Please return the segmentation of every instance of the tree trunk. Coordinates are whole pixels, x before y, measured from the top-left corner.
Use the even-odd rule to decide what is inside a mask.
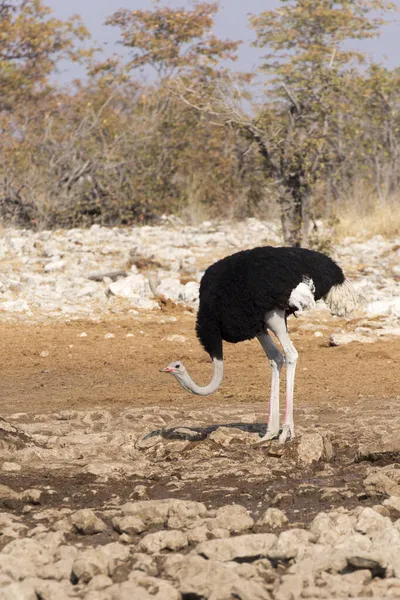
[[[264,162],[267,177],[272,176],[276,183],[278,192],[278,201],[280,205],[281,213],[281,220],[284,240],[286,245],[294,247],[300,247],[304,239],[308,237],[307,229],[309,212],[308,212],[310,193],[309,185],[305,181],[304,173],[308,171],[299,167],[295,168],[291,165],[275,159],[271,154],[268,143],[264,136],[255,128],[250,125],[246,125],[242,130],[247,138],[253,139],[257,143]],[[301,159],[298,161],[301,166]]]
[[[286,245],[294,247],[301,247],[303,243],[307,238],[307,211],[309,196],[308,190],[303,186],[298,185],[298,180],[295,185],[291,184],[286,190],[282,190],[279,200],[280,207],[282,228],[284,241]]]
[[[281,219],[284,242],[287,246],[300,247],[302,244],[302,207],[300,203],[295,203],[290,199],[285,198],[280,201],[281,213]]]

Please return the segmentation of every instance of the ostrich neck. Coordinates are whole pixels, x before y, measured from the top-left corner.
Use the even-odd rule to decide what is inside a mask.
[[[206,386],[202,387],[197,385],[190,376],[188,373],[184,380],[179,380],[180,383],[186,390],[198,395],[206,396],[211,394],[217,390],[221,383],[223,378],[223,360],[213,359],[213,365],[214,369],[213,376],[210,383]]]

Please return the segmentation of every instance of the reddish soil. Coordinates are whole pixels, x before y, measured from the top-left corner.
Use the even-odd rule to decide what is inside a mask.
[[[198,405],[200,398],[186,394],[170,376],[159,373],[159,368],[176,359],[183,359],[187,367],[199,383],[204,384],[211,375],[211,365],[194,334],[194,316],[181,311],[168,311],[161,316],[136,320],[111,320],[100,323],[83,322],[53,323],[37,325],[1,323],[0,375],[1,414],[51,412],[64,408],[85,409],[99,405],[110,410],[135,406],[161,405],[165,406]],[[300,329],[298,320],[291,319],[290,330],[293,341],[300,354],[296,378],[295,406],[322,408],[325,402],[349,405],[357,398],[364,397],[379,404],[383,398],[395,397],[399,394],[400,339],[395,338],[370,344],[353,343],[339,347],[329,347],[329,329],[323,331],[323,337],[316,338],[313,332]],[[201,402],[212,406],[218,403],[266,403],[269,395],[270,369],[257,340],[234,345],[225,344],[226,372],[225,379],[219,391],[210,397],[202,398]],[[184,335],[187,339],[186,343],[168,341],[163,338],[174,334]],[[176,322],[159,322],[173,314],[178,318]],[[115,338],[105,339],[106,333],[112,333]],[[83,331],[88,337],[79,337]]]

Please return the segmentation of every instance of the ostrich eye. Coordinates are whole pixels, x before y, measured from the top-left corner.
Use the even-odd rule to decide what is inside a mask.
[[[180,364],[176,364],[175,367],[176,368],[180,368],[181,365]]]

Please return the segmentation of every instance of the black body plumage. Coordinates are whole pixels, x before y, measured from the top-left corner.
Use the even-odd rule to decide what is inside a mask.
[[[344,283],[344,275],[340,267],[329,257],[319,252],[301,248],[275,247],[266,246],[239,252],[216,262],[206,270],[200,284],[200,303],[197,317],[196,330],[199,341],[212,358],[222,359],[222,340],[234,343],[253,338],[262,331],[266,312],[275,309],[283,309],[287,314],[295,312],[288,304],[291,293],[305,278],[311,278],[315,286],[315,300],[325,297],[333,286]]]

